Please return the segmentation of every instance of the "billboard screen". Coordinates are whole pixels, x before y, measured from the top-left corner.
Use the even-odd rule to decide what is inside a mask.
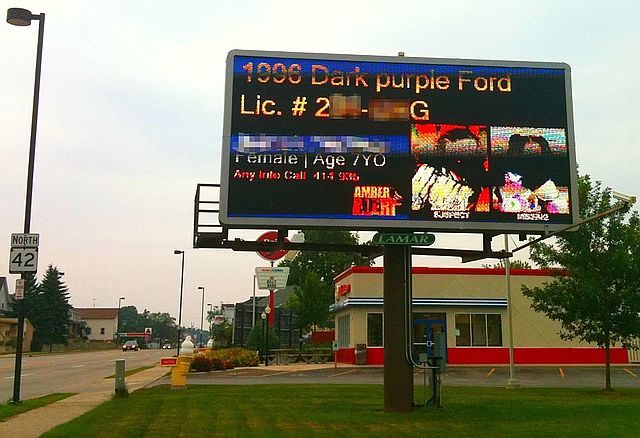
[[[576,170],[570,88],[570,70],[567,64],[288,53],[233,51],[228,54],[221,182],[221,223],[237,227],[334,227],[376,230],[388,228],[470,231],[549,231],[577,221]]]

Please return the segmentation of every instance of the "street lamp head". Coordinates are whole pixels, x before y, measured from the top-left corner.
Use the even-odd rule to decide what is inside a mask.
[[[118,299],[122,300],[125,300],[125,297],[121,297]]]
[[[271,313],[271,308],[268,306],[267,306],[264,311],[265,311],[265,312],[267,315]]]
[[[9,8],[7,12],[7,23],[17,26],[30,26],[32,19],[37,19],[38,17],[33,15],[30,11],[25,9],[19,8]]]
[[[612,191],[612,196],[617,200],[625,203],[631,205],[635,204],[636,200],[636,196],[634,196],[626,194],[616,191]]]
[[[198,286],[198,290],[203,290],[203,292],[205,288],[200,286],[199,288]]]
[[[265,312],[263,311],[261,314],[261,318],[263,321],[266,320],[267,316]]]
[[[180,250],[174,250],[174,254],[178,255],[179,254],[184,254],[184,251]]]

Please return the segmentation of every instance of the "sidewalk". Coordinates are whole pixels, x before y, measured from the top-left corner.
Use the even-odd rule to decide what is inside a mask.
[[[115,391],[115,384],[114,379],[105,379],[105,389],[95,392],[81,393],[49,405],[20,414],[4,422],[0,422],[0,437],[35,438],[57,426],[67,422],[95,408],[112,397]],[[131,392],[149,385],[162,377],[170,370],[166,367],[157,366],[131,375],[124,380],[130,393]]]

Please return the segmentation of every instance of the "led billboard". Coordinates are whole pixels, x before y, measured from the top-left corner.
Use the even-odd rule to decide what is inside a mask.
[[[569,65],[558,63],[542,63],[338,55],[242,51],[230,51],[227,61],[225,113],[221,178],[221,223],[235,227],[333,227],[376,230],[388,228],[435,230],[540,232],[575,223],[578,215]]]

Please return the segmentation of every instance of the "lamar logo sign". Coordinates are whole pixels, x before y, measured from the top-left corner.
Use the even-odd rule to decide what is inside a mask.
[[[372,241],[374,244],[385,245],[400,245],[423,246],[431,246],[435,241],[435,235],[428,233],[421,234],[409,233],[378,233],[373,236]]]

